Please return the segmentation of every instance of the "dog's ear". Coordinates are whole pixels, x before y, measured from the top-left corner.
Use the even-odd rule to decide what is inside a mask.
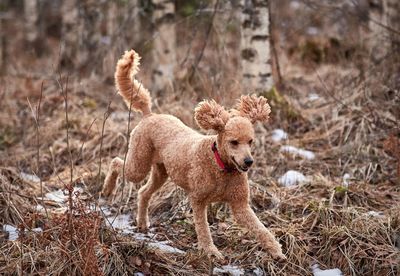
[[[198,126],[205,130],[209,130],[212,129],[218,131],[222,131],[224,128],[226,123],[229,119],[229,114],[224,108],[224,107],[218,104],[213,100],[204,100],[198,104],[198,105],[195,109],[195,119]]]
[[[249,118],[252,123],[254,123],[257,121],[265,122],[268,121],[271,110],[270,106],[267,102],[266,98],[262,96],[257,96],[255,94],[251,95],[241,96],[236,106],[236,110],[238,110],[240,115],[241,116]]]

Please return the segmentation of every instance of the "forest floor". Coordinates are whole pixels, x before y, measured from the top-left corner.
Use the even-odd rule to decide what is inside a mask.
[[[208,275],[212,274],[251,275],[321,275],[325,272],[347,275],[398,275],[400,271],[400,144],[399,140],[400,88],[399,78],[384,64],[372,66],[366,62],[361,66],[355,61],[345,63],[319,62],[305,65],[299,61],[313,45],[300,49],[301,55],[280,54],[283,82],[279,87],[263,93],[269,100],[272,110],[271,122],[256,125],[255,165],[249,173],[252,207],[260,219],[278,238],[288,259],[282,263],[275,262],[259,246],[252,236],[235,224],[225,203],[209,206],[209,224],[215,244],[225,256],[224,260],[210,259],[196,250],[196,238],[190,205],[183,191],[168,181],[152,200],[150,211],[151,228],[147,234],[139,233],[135,227],[136,195],[142,183],[121,183],[114,197],[108,201],[98,197],[109,164],[113,157],[126,155],[128,132],[140,121],[140,114],[129,112],[111,83],[96,75],[82,78],[62,72],[34,75],[28,55],[16,56],[11,73],[1,78],[0,101],[0,226],[0,275],[26,274],[147,275]],[[179,94],[191,84],[185,83],[169,95],[154,95],[155,112],[174,114],[191,127],[195,128],[192,112],[197,102],[208,94]],[[54,68],[50,59],[43,58],[35,62],[35,67]],[[233,104],[235,98],[218,95],[227,104]]]

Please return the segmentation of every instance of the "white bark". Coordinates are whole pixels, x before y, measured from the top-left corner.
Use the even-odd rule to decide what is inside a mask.
[[[116,64],[119,54],[116,52],[115,41],[113,41],[113,35],[117,32],[118,26],[118,7],[116,2],[112,1],[108,4],[107,13],[107,30],[106,37],[103,37],[104,44],[108,44],[109,50],[105,54],[102,64],[102,74],[107,78],[113,78],[114,73]],[[104,47],[104,45],[101,46]]]
[[[3,17],[2,19],[0,14],[0,75],[4,73],[5,63],[5,48],[4,31],[3,33],[4,28]]]
[[[117,1],[109,1],[106,6],[106,32],[105,37],[102,38],[102,43],[101,47],[106,47],[107,51],[103,54],[104,58],[102,64],[102,75],[107,78],[113,78],[116,63],[121,54],[121,51],[128,50],[134,47],[136,43],[140,43],[143,42],[143,36],[141,28],[140,15],[140,0],[130,0],[122,5],[118,5]],[[127,27],[133,38],[127,41],[124,37]],[[121,25],[124,29],[121,32]],[[118,35],[122,33],[122,36]]]
[[[369,27],[370,33],[368,37],[369,46],[370,54],[374,61],[379,61],[387,55],[389,46],[389,41],[386,30],[384,26],[386,26],[386,20],[385,18],[383,1],[379,0],[369,0]]]
[[[400,0],[369,0],[369,27],[370,31],[369,42],[371,54],[375,61],[379,61],[384,58],[389,60],[392,54],[399,50],[400,36]]]
[[[39,36],[38,21],[39,17],[38,2],[37,0],[24,0],[24,4],[25,26],[25,33],[27,41],[30,43],[36,42]]]
[[[244,88],[259,91],[265,91],[271,89],[273,85],[270,44],[269,35],[269,20],[268,0],[240,0],[241,16],[241,42],[240,49],[242,64],[242,75]]]
[[[64,63],[69,66],[74,64],[78,50],[81,30],[80,26],[79,9],[79,0],[63,0],[61,9],[62,19],[62,35],[61,39],[63,42],[61,56]]]
[[[153,14],[153,22],[156,27],[156,34],[153,45],[153,62],[154,66],[153,73],[153,86],[152,88],[155,92],[172,88],[172,82],[174,78],[174,73],[176,66],[176,34],[175,25],[173,21],[175,14],[175,5],[173,0],[152,0],[155,7]]]
[[[386,23],[389,29],[388,28],[390,42],[391,46],[391,50],[393,54],[398,54],[400,49],[400,1],[398,0],[384,0],[384,11],[385,15]]]

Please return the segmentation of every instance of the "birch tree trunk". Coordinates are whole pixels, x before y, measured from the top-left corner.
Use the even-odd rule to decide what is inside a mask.
[[[33,44],[37,42],[39,37],[39,30],[38,26],[39,12],[38,1],[36,0],[24,0],[24,6],[25,28],[25,35],[26,39],[29,44]]]
[[[79,0],[64,0],[61,7],[62,21],[61,41],[63,42],[61,49],[61,65],[69,67],[73,66],[76,61],[80,38],[80,33],[82,28],[80,28],[79,7]]]
[[[5,38],[4,40],[5,35],[3,29],[4,31],[4,20],[0,14],[0,75],[2,75],[4,73],[5,69]]]
[[[398,56],[394,54],[400,50],[400,1],[396,0],[369,0],[369,15],[370,43],[371,56],[375,62],[379,62],[385,59],[384,62],[392,62],[394,58]]]
[[[400,0],[384,0],[384,11],[388,28],[389,35],[388,36],[390,40],[390,52],[394,55],[392,56],[398,60],[395,61],[399,61],[398,56],[400,52]]]
[[[114,79],[114,73],[117,60],[123,51],[131,48],[135,48],[136,43],[143,43],[143,30],[141,30],[140,9],[140,0],[128,0],[123,4],[119,4],[115,1],[108,1],[106,8],[106,32],[102,39],[102,47],[107,47],[105,52],[102,64],[102,73],[104,77],[109,78],[113,81]]]
[[[271,89],[273,85],[271,58],[271,52],[269,28],[270,21],[269,16],[268,0],[240,0],[241,24],[241,41],[240,48],[243,84],[245,88],[255,91],[265,91]]]
[[[154,67],[152,75],[153,81],[153,90],[159,93],[159,91],[173,88],[173,81],[176,64],[176,33],[174,21],[175,13],[175,4],[173,0],[153,0],[154,8],[152,21],[156,28],[157,33],[153,45],[153,61]]]
[[[386,23],[383,1],[379,0],[369,0],[368,5],[369,3],[369,24],[368,22],[370,33],[368,37],[368,42],[370,51],[370,55],[374,63],[376,63],[380,61],[387,55],[389,47],[389,40],[387,36]]]
[[[104,75],[104,77],[113,79],[113,74],[115,70],[115,66],[119,55],[116,52],[115,41],[113,41],[113,36],[117,30],[118,26],[118,7],[116,2],[112,1],[108,3],[107,12],[107,16],[106,37],[103,38],[104,44],[108,44],[110,47],[106,53],[102,63],[102,72]]]

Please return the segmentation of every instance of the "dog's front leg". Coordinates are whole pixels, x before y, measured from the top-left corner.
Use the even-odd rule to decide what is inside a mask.
[[[213,255],[219,258],[223,258],[223,256],[216,247],[213,243],[210,230],[208,225],[207,218],[207,204],[198,201],[192,200],[191,203],[193,211],[195,227],[196,232],[197,236],[199,249],[203,250],[209,255]]]
[[[261,244],[261,246],[265,249],[271,254],[273,258],[282,260],[286,259],[282,252],[281,245],[277,241],[273,234],[261,223],[256,215],[247,202],[236,202],[231,204],[232,211],[235,218],[238,223],[246,228],[255,235],[258,240]]]

